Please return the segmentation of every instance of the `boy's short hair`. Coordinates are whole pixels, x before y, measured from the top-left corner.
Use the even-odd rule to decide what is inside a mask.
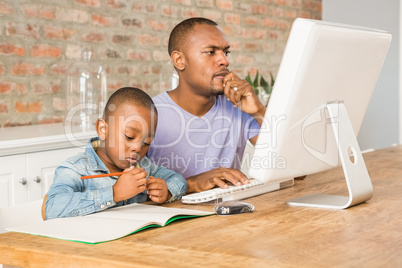
[[[183,21],[174,27],[170,34],[168,45],[168,51],[169,55],[171,55],[173,51],[178,50],[176,51],[180,51],[180,47],[184,42],[185,44],[185,39],[188,33],[193,29],[195,25],[206,25],[219,26],[215,22],[209,19],[200,17],[196,17],[194,18],[190,18]]]
[[[148,109],[157,113],[154,103],[149,95],[142,90],[137,88],[131,87],[123,87],[114,92],[110,97],[107,102],[104,109],[103,117],[106,122],[112,112],[113,112],[120,106],[124,104],[130,104],[144,107]]]

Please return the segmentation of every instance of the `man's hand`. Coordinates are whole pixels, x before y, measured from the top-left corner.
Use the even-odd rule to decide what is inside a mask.
[[[124,170],[125,173],[120,176],[117,181],[113,186],[113,199],[116,203],[120,201],[128,199],[146,190],[147,178],[146,180],[147,172],[142,168],[128,168]]]
[[[245,175],[240,171],[236,169],[233,169],[221,167],[216,169],[206,172],[187,178],[188,185],[188,189],[187,193],[199,192],[211,189],[217,186],[223,188],[227,188],[228,186],[227,182],[231,182],[233,185],[238,186],[243,184],[247,184],[250,182]]]
[[[153,201],[157,203],[163,203],[170,199],[171,198],[171,194],[169,191],[165,180],[151,176],[149,176],[147,182],[147,191],[149,198]]]
[[[223,78],[224,92],[225,96],[231,101],[234,106],[237,107],[242,111],[247,113],[253,117],[261,127],[263,121],[266,110],[266,108],[261,102],[251,86],[246,80],[242,80],[236,75],[232,72],[230,72]],[[258,135],[250,139],[250,141],[254,146],[257,141]]]
[[[230,71],[223,79],[224,90],[224,94],[233,105],[238,108],[242,111],[247,113],[254,117],[257,116],[264,116],[265,112],[265,106],[261,102],[251,86],[246,80],[241,80],[237,75]]]

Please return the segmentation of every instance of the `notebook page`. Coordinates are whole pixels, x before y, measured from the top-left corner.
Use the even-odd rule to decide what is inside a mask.
[[[115,208],[85,216],[53,219],[38,223],[16,227],[7,228],[8,231],[18,232],[49,237],[67,240],[89,243],[97,243],[117,239],[130,234],[146,226],[155,224],[163,226],[171,218],[178,215],[188,215],[201,216],[215,214],[212,212],[208,212],[195,210],[171,208],[167,208],[162,206],[158,206],[139,204],[132,204],[126,206]]]

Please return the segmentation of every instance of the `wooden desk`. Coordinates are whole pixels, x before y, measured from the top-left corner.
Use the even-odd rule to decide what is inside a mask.
[[[175,222],[163,228],[149,229],[133,235],[114,241],[96,245],[91,245],[11,232],[0,235],[0,263],[26,267],[55,267],[70,266],[93,267],[269,267],[368,267],[402,267],[402,147],[393,147],[364,155],[374,188],[374,197],[367,202],[345,210],[335,210],[287,206],[285,200],[313,192],[346,195],[346,188],[342,170],[338,168],[318,174],[312,175],[301,181],[297,181],[294,187],[248,199],[257,208],[253,213],[233,216],[212,216]],[[195,206],[186,206],[176,202],[168,206],[212,210],[212,206],[201,205]]]

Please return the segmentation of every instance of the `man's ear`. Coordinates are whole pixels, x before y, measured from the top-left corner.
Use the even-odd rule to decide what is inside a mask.
[[[103,118],[99,118],[96,123],[96,131],[101,141],[106,139],[106,134],[108,130],[108,125]]]
[[[178,70],[183,71],[185,68],[185,60],[184,56],[181,52],[177,51],[173,51],[171,55],[171,59],[173,64],[176,68]]]

